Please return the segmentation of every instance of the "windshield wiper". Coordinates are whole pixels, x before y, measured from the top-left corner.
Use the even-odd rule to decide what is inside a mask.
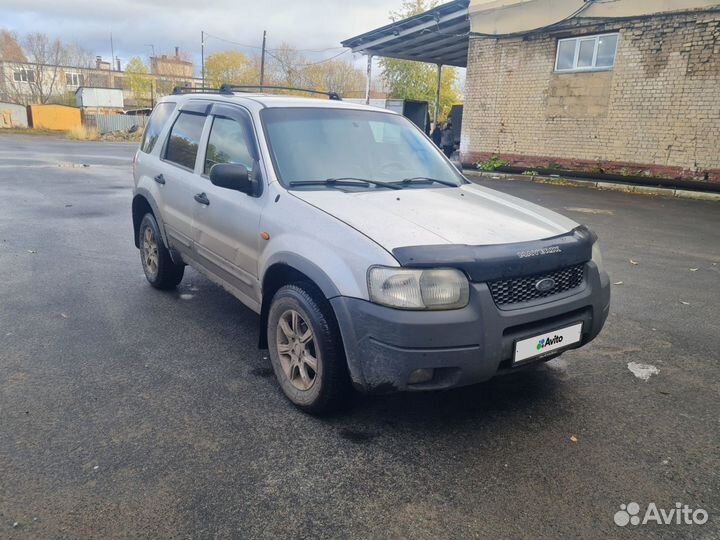
[[[428,177],[418,176],[420,177],[415,177],[403,179],[400,183],[406,185],[414,183],[437,183],[451,187],[459,187],[459,185],[450,181],[444,180]]]
[[[396,190],[403,189],[399,186],[379,181],[367,179],[350,177],[343,177],[341,178],[329,178],[325,180],[309,180],[293,181],[289,182],[290,187],[321,185],[336,186],[350,186],[369,187],[370,184]]]

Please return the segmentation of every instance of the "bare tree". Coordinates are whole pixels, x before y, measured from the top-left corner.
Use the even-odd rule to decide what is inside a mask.
[[[308,82],[302,71],[306,61],[302,53],[288,44],[284,43],[272,52],[268,51],[268,55],[270,56],[269,69],[271,84],[293,87],[301,87],[308,84]]]
[[[18,103],[47,103],[50,98],[56,90],[60,71],[60,66],[66,50],[62,43],[58,39],[53,40],[43,33],[30,33],[22,41],[22,48],[27,61],[20,61],[8,62],[2,71],[5,94]]]
[[[53,94],[58,83],[60,67],[67,51],[59,39],[50,39],[46,34],[38,33],[32,33],[27,35],[23,41],[24,48],[32,65],[34,73],[33,81],[29,82],[33,97],[40,103],[45,104]]]
[[[363,95],[366,82],[366,76],[363,70],[358,68],[351,63],[340,59],[332,59],[327,61],[322,61],[308,65],[303,70],[304,76],[312,85],[313,89],[320,90],[329,90],[337,92],[342,96]]]
[[[4,47],[13,54],[3,54],[2,60],[6,60],[5,66],[0,71],[0,80],[3,84],[5,97],[20,103],[47,103],[50,99],[58,96],[65,87],[67,81],[63,80],[68,66],[72,67],[71,72],[87,77],[87,71],[92,67],[93,57],[91,53],[76,44],[67,45],[42,33],[30,33],[23,38],[21,49],[14,35],[10,34],[15,40],[15,46]],[[6,38],[6,33],[0,33],[0,44],[13,43]]]
[[[79,69],[92,69],[95,65],[95,57],[93,53],[84,48],[77,43],[62,46],[62,53],[61,64],[78,68]]]

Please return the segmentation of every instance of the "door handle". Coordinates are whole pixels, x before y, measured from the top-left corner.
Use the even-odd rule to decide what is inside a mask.
[[[195,195],[194,198],[198,203],[208,206],[210,202],[204,192]]]
[[[163,174],[160,174],[154,177],[154,181],[158,183],[159,184],[164,185],[166,182],[164,178]]]

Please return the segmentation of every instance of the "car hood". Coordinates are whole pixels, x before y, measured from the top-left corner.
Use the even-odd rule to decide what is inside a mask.
[[[468,184],[457,188],[437,188],[349,192],[333,189],[293,191],[293,195],[331,215],[366,235],[389,251],[399,247],[448,244],[491,245],[529,241],[548,238],[568,232],[579,225],[571,220],[535,204],[474,184]]]

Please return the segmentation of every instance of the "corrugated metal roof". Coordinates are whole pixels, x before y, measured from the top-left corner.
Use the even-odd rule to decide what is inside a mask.
[[[343,41],[342,45],[357,53],[461,67],[466,67],[469,42],[470,24],[468,16],[469,0],[455,0],[415,16],[401,20],[358,36]]]

